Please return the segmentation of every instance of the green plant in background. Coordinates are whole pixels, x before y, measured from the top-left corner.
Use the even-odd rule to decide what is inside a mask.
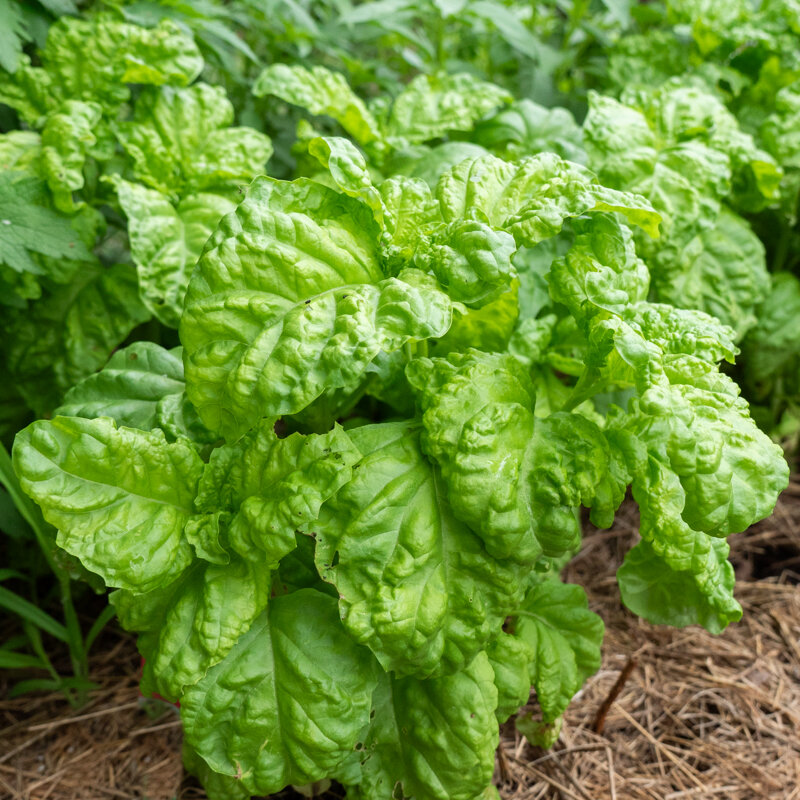
[[[31,409],[39,415],[53,411],[71,385],[100,368],[133,330],[154,318],[165,327],[150,324],[145,336],[169,341],[169,327],[176,328],[188,278],[205,240],[223,215],[236,206],[240,184],[262,171],[272,151],[268,137],[252,129],[232,126],[234,112],[222,89],[198,82],[184,89],[201,71],[203,63],[194,41],[168,20],[148,30],[102,14],[88,19],[64,18],[51,27],[38,67],[23,61],[0,87],[0,99],[15,110],[30,128],[1,135],[0,211],[5,227],[0,252],[4,310],[2,325],[8,345],[2,354],[8,376],[3,406],[7,435]],[[89,62],[77,63],[71,55],[81,48],[92,54]],[[138,85],[134,98],[128,84]]]

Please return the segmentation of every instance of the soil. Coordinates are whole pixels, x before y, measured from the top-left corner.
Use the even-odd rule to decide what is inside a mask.
[[[762,800],[800,800],[800,478],[795,478],[770,519],[731,539],[733,561],[738,576],[736,595],[744,610],[744,618],[717,638],[696,627],[676,631],[640,621],[620,605],[613,572],[637,536],[637,513],[632,503],[624,506],[613,529],[601,532],[587,524],[583,550],[567,569],[566,579],[586,586],[592,608],[603,616],[607,626],[602,669],[584,685],[568,710],[558,743],[548,752],[530,746],[510,721],[503,727],[494,779],[504,800]],[[86,707],[74,712],[58,694],[8,698],[11,682],[0,683],[0,799],[5,800],[108,800],[118,798],[203,800],[205,793],[182,769],[180,722],[175,707],[141,698],[137,686],[140,661],[132,638],[111,626],[95,647],[91,677],[98,685]],[[324,800],[344,797],[335,787],[324,794]],[[301,796],[289,790],[275,797],[292,800]],[[536,714],[535,701],[523,711]]]

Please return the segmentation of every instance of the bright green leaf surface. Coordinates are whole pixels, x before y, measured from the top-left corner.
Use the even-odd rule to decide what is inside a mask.
[[[205,429],[185,396],[185,386],[180,348],[168,351],[150,342],[137,342],[115,353],[101,371],[87,377],[68,392],[56,413],[63,416],[77,416],[91,419],[103,416],[112,417],[119,426],[151,430],[159,427],[174,438],[180,434],[196,441],[209,442],[211,434]]]
[[[326,390],[352,384],[380,351],[394,351],[410,340],[442,335],[450,325],[451,303],[430,278],[410,269],[396,277],[383,279],[377,256],[378,235],[370,210],[355,200],[311,181],[285,183],[259,178],[235,213],[225,218],[201,260],[190,285],[181,326],[189,394],[205,423],[233,441],[262,417],[298,412]]]
[[[396,797],[416,797],[434,800],[472,800],[481,793],[491,778],[494,766],[494,752],[498,742],[498,733],[494,712],[498,696],[489,659],[482,652],[461,672],[425,681],[408,678],[399,681],[385,677],[374,694],[375,718],[365,738],[361,783],[348,791],[359,800],[391,800]]]
[[[307,589],[274,599],[248,632],[240,638],[227,657],[184,694],[181,707],[187,741],[216,772],[238,777],[252,793],[270,794],[291,783],[306,784],[326,777],[350,754],[369,718],[372,696],[377,680],[374,658],[347,636],[339,623],[335,600],[314,590]]]
[[[154,691],[171,700],[178,699],[186,687],[194,685],[203,678],[209,669],[223,659],[268,604],[271,572],[251,563],[236,561],[226,565],[197,564],[168,586],[140,596],[122,589],[111,596],[122,626],[141,633],[137,646],[146,660],[142,682],[142,691],[147,694]]]
[[[382,135],[377,122],[361,100],[353,92],[343,75],[319,66],[308,68],[298,65],[273,64],[264,70],[253,85],[253,93],[258,97],[272,94],[287,102],[303,107],[313,114],[330,116],[337,120],[348,133],[362,145],[381,142]]]
[[[450,131],[471,129],[475,122],[511,99],[510,95],[498,86],[482,81],[466,73],[447,75],[417,75],[393,102],[386,129],[387,139],[418,143],[439,137]]]
[[[519,245],[531,246],[558,233],[567,219],[593,211],[619,211],[633,224],[641,225],[652,237],[657,234],[660,217],[643,197],[606,188],[596,183],[592,173],[578,165],[563,161],[553,154],[545,153],[512,164],[490,156],[463,161],[440,178],[436,191],[445,221],[449,222],[461,219],[485,219],[492,227],[502,229],[512,234]]]
[[[17,436],[14,451],[14,465],[23,488],[41,507],[45,519],[58,529],[58,544],[103,578],[107,584],[140,593],[173,581],[191,561],[191,552],[182,531],[190,515],[202,464],[194,449],[187,442],[167,443],[162,433],[119,428],[109,419],[88,420],[74,417],[58,417],[53,420],[35,422]]]
[[[357,428],[348,434],[363,456],[353,473],[353,478],[325,508],[318,523],[312,527],[317,539],[316,561],[321,575],[337,587],[344,626],[357,641],[370,647],[385,669],[399,675],[426,677],[464,668],[496,633],[508,612],[520,598],[525,575],[520,567],[491,559],[476,534],[452,516],[438,471],[431,467],[418,447],[418,426],[412,423],[389,423]]]
[[[163,192],[184,195],[202,190],[215,190],[238,182],[247,183],[255,176],[263,173],[273,149],[269,137],[250,128],[232,126],[235,110],[221,88],[198,83],[186,89],[165,87],[144,94],[137,100],[133,120],[119,126],[118,135],[124,148],[134,160],[136,177],[153,188]]]
[[[205,546],[222,536],[224,542],[243,557],[257,562],[268,568],[275,568],[281,558],[295,548],[295,531],[312,523],[317,517],[321,505],[351,477],[351,467],[360,456],[345,432],[338,426],[326,434],[305,436],[296,433],[280,440],[274,432],[272,420],[265,420],[238,442],[215,449],[203,473],[195,503],[195,509],[203,515],[189,523],[187,534],[192,542],[203,541]],[[225,562],[228,557],[218,554],[213,560]]]
[[[446,359],[417,359],[406,370],[423,412],[423,450],[439,463],[455,516],[479,532],[489,552],[497,558],[507,558],[532,565],[540,555],[559,555],[577,546],[580,540],[580,528],[574,509],[580,504],[592,506],[600,524],[608,525],[623,498],[627,477],[596,425],[578,414],[560,414],[539,420],[533,416],[534,390],[526,373],[517,360],[508,355],[490,355],[471,350],[465,355],[452,354]]]
[[[604,630],[603,621],[589,609],[584,591],[580,586],[552,581],[546,581],[531,589],[526,597],[515,623],[514,635],[524,641],[534,655],[528,666],[545,722],[549,722],[561,715],[586,678],[595,673],[600,667],[600,651]]]
[[[226,196],[205,192],[189,195],[175,206],[166,195],[142,185],[117,179],[115,185],[121,206],[127,217],[132,256],[137,266],[142,298],[147,306],[166,326],[177,327],[182,313],[184,296],[193,270],[206,242],[224,215],[235,209],[235,203]]]
[[[93,131],[102,116],[101,107],[95,102],[67,101],[58,113],[49,115],[42,131],[42,169],[54,197],[54,202],[59,209],[68,212],[75,210],[71,192],[80,190],[84,185],[83,167],[89,152],[97,141]]]

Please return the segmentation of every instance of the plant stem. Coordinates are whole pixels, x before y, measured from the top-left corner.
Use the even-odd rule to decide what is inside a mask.
[[[562,409],[564,411],[572,411],[578,406],[586,400],[592,397],[599,390],[598,381],[601,372],[595,367],[586,367],[583,373],[573,388]]]

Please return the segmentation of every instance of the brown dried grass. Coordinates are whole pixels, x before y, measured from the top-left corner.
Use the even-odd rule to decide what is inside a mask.
[[[696,627],[680,631],[654,626],[634,617],[620,605],[613,572],[636,537],[637,515],[633,505],[625,506],[611,531],[588,529],[582,552],[568,568],[566,579],[586,585],[592,607],[605,618],[607,629],[602,667],[572,702],[559,740],[550,752],[532,748],[516,731],[512,722],[504,726],[495,778],[505,800],[800,800],[800,575],[800,480],[795,479],[770,519],[732,540],[732,556],[738,573],[737,596],[744,608],[744,619],[717,638]],[[57,694],[0,701],[0,799],[5,800],[103,800],[133,798],[200,800],[205,795],[192,781],[181,783],[179,722],[174,712],[161,706],[162,716],[153,720],[136,687],[138,660],[131,638],[109,633],[104,650],[93,661],[93,679],[101,685],[86,708],[73,713]],[[608,704],[613,687],[627,663],[634,663],[615,700]],[[609,705],[602,735],[592,729],[603,704]]]
[[[73,711],[58,693],[27,696],[5,700],[8,684],[0,686],[0,737],[0,799],[5,800],[131,800],[137,799],[164,800],[175,797],[182,779],[180,722],[176,710],[166,704],[141,698],[138,689],[139,658],[132,637],[110,633],[103,638],[104,648],[97,647],[98,655],[91,660],[91,677],[100,687],[90,693],[90,702],[78,711]]]

